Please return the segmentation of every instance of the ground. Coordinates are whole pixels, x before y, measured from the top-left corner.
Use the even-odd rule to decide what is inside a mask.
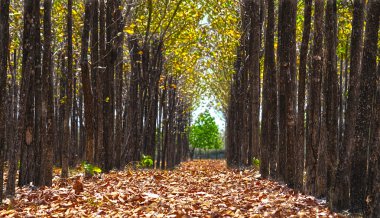
[[[124,217],[292,217],[338,217],[338,215],[331,213],[324,204],[313,197],[300,194],[278,183],[272,181],[261,179],[259,175],[255,169],[240,171],[227,169],[223,160],[198,160],[184,163],[174,171],[147,170],[133,170],[128,168],[121,172],[113,172],[90,179],[84,179],[79,175],[65,181],[55,178],[53,187],[37,189],[32,187],[26,187],[17,190],[17,196],[14,200],[6,199],[4,204],[0,208],[0,217]]]

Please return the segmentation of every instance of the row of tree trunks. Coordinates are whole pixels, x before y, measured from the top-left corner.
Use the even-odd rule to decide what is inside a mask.
[[[351,49],[338,57],[337,52],[338,41],[337,36],[337,0],[314,1],[314,21],[312,22],[312,0],[305,1],[302,40],[300,49],[299,76],[295,76],[297,67],[295,24],[297,1],[281,0],[279,4],[278,31],[278,73],[276,77],[274,29],[275,22],[273,1],[267,1],[267,14],[265,36],[263,81],[262,116],[261,123],[257,119],[254,124],[261,125],[259,155],[261,177],[279,180],[300,191],[320,197],[326,197],[331,208],[337,211],[349,209],[353,212],[363,213],[369,217],[378,217],[378,179],[377,175],[378,157],[378,104],[376,92],[379,87],[376,60],[378,48],[379,11],[379,2],[375,0],[368,1],[363,56],[362,49],[365,1],[354,0],[351,43],[346,43],[345,48]],[[245,106],[245,102],[259,101],[260,96],[252,97],[252,87],[262,89],[255,83],[245,81],[252,78],[251,73],[255,69],[255,53],[252,57],[249,52],[256,39],[250,31],[261,22],[253,18],[257,11],[249,11],[249,5],[258,2],[246,0],[242,5],[242,32],[235,65],[236,71],[232,78],[229,106],[227,118],[227,164],[231,167],[240,167],[245,165],[249,153],[246,136],[258,135],[247,120],[253,121],[251,116],[246,113],[247,109],[251,112],[252,107]],[[312,43],[310,39],[312,23],[314,29]],[[260,48],[260,44],[256,44],[255,48]]]
[[[261,35],[261,8],[265,8],[260,6],[262,2],[258,0],[244,0],[241,6],[242,32],[240,40],[240,45],[237,50],[237,59],[235,65],[236,74],[234,75],[231,87],[229,106],[227,118],[227,141],[226,145],[227,153],[227,164],[231,167],[247,166],[252,164],[253,157],[259,158],[260,154],[259,120],[260,102],[260,57]],[[234,129],[238,126],[243,129]]]

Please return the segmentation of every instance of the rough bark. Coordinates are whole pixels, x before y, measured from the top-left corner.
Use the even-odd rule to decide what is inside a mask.
[[[314,24],[314,34],[312,54],[312,65],[310,87],[310,100],[309,123],[309,132],[308,141],[306,147],[306,177],[305,192],[309,194],[316,194],[316,179],[317,161],[318,149],[320,141],[319,133],[320,129],[321,98],[321,77],[323,68],[323,20],[324,2],[319,0],[315,1]]]
[[[297,130],[296,159],[295,184],[295,188],[302,191],[303,185],[304,169],[305,137],[305,104],[306,88],[307,66],[307,59],[308,55],[311,25],[312,0],[306,0],[305,2],[303,27],[302,40],[300,54],[299,76],[298,97],[298,107],[297,126]]]
[[[368,170],[368,178],[366,194],[366,201],[367,205],[365,213],[365,217],[371,217],[375,218],[380,216],[380,203],[379,205],[380,199],[380,64],[378,64],[377,69],[377,87],[376,98],[375,98],[372,110],[374,114],[373,115],[373,131],[374,135],[370,143],[369,161]]]
[[[7,60],[9,53],[9,10],[10,0],[1,0],[0,3],[0,205],[2,201],[3,191],[3,174],[5,155],[6,146],[5,127],[5,103],[6,91],[7,69]]]
[[[242,153],[247,153],[248,160],[242,159],[244,165],[252,162],[253,155],[260,159],[260,152],[261,148],[260,143],[260,124],[259,120],[260,110],[260,55],[261,37],[260,14],[260,0],[251,0],[251,1],[248,7],[248,11],[250,19],[249,26],[249,37],[246,66],[247,70],[249,84],[248,85],[249,93],[247,97],[249,99],[248,103],[251,104],[247,107],[252,110],[248,112],[251,113],[249,121],[251,126],[250,137],[247,151],[242,151]]]
[[[136,36],[130,36],[128,39],[128,46],[130,51],[131,65],[131,72],[129,88],[128,97],[128,108],[126,120],[126,144],[125,149],[123,152],[123,161],[126,161],[126,163],[133,161],[138,161],[140,157],[139,132],[136,126],[138,122],[139,105],[137,104],[139,91],[138,90],[138,75],[141,71],[141,67],[139,63],[141,60],[141,55],[138,54],[140,50]]]
[[[40,42],[39,17],[40,13],[39,6],[39,0],[24,1],[24,21],[23,54],[23,67],[22,76],[26,78],[25,85],[28,85],[21,91],[25,92],[22,97],[23,98],[25,94],[25,105],[20,105],[21,110],[25,109],[25,119],[23,118],[25,123],[19,131],[19,137],[21,148],[20,167],[18,185],[21,186],[26,185],[34,181],[35,171],[35,158],[38,142],[36,135],[37,129],[36,122],[38,122],[35,109],[36,109],[35,95],[39,87],[39,83],[40,67],[38,58],[40,57]],[[30,77],[25,75],[30,73]]]
[[[295,42],[295,25],[296,7],[297,5],[296,0],[282,0],[280,4],[281,11],[279,17],[282,21],[279,24],[279,72],[280,76],[279,103],[280,132],[279,159],[279,179],[287,182],[290,187],[294,187],[295,159],[294,155],[295,133],[295,118],[294,105],[295,97],[294,86],[295,82],[293,81],[295,72],[294,65],[295,60],[294,56],[295,56],[293,47]]]
[[[269,174],[271,178],[275,178],[276,174],[276,153],[277,143],[276,139],[277,133],[277,107],[276,72],[275,64],[274,43],[274,27],[275,23],[274,12],[274,0],[269,0],[268,5],[265,47],[264,72],[263,97],[262,128],[261,133],[262,163],[260,166],[260,173],[265,179]],[[263,164],[263,160],[267,159],[267,165]]]
[[[54,116],[53,92],[52,63],[51,38],[51,16],[52,4],[51,0],[44,0],[44,40],[43,63],[42,75],[43,79],[43,87],[42,110],[42,147],[41,172],[39,184],[41,185],[52,186],[53,170],[53,154],[54,132],[55,127]]]
[[[92,0],[86,0],[85,4],[84,27],[83,25],[82,38],[81,58],[82,82],[83,88],[84,106],[85,114],[84,112],[85,119],[86,137],[85,150],[86,156],[85,160],[89,163],[94,163],[94,148],[95,144],[94,135],[94,123],[93,116],[94,118],[93,107],[93,95],[91,85],[90,73],[88,60],[87,55],[88,50],[89,42],[90,22],[92,17]]]
[[[366,27],[364,46],[363,53],[361,74],[359,78],[360,86],[360,91],[357,110],[357,117],[354,134],[353,148],[351,158],[351,184],[350,188],[351,206],[351,212],[363,212],[365,205],[365,189],[367,182],[367,154],[370,135],[370,129],[372,120],[371,113],[372,108],[370,107],[376,92],[376,65],[379,22],[380,2],[376,0],[371,0],[368,4],[368,9]]]
[[[337,165],[338,151],[338,111],[339,107],[338,102],[338,79],[336,51],[337,45],[337,9],[336,0],[328,0],[327,2],[325,16],[325,35],[326,43],[325,41],[326,59],[326,85],[327,87],[325,99],[326,101],[326,127],[327,131],[326,156],[326,172],[327,198],[330,199],[330,191],[334,183],[335,174],[335,170]]]
[[[350,66],[350,77],[348,91],[348,96],[345,117],[344,133],[343,137],[342,144],[339,148],[339,157],[337,169],[335,177],[335,184],[333,188],[331,198],[330,200],[332,209],[338,211],[348,209],[350,205],[349,189],[350,185],[349,173],[350,169],[349,158],[351,151],[353,135],[353,131],[355,127],[356,119],[356,111],[358,99],[358,90],[359,84],[358,80],[360,73],[360,62],[362,50],[363,25],[364,19],[364,6],[365,4],[363,0],[354,0],[354,7],[352,25]],[[345,91],[346,89],[348,82],[346,76],[345,83]],[[344,73],[347,77],[347,72]]]
[[[73,4],[72,0],[68,0],[67,5],[68,7],[67,22],[67,67],[66,82],[67,86],[65,104],[64,102],[65,108],[64,121],[64,140],[62,148],[62,168],[61,177],[66,178],[69,176],[68,170],[69,166],[69,153],[71,146],[71,135],[70,128],[69,124],[72,106],[72,93],[73,87],[72,89],[73,73],[73,44],[72,40],[73,34],[73,27],[72,8],[72,4]]]
[[[104,83],[103,96],[104,100],[103,105],[104,141],[104,148],[105,156],[104,158],[105,164],[104,168],[106,172],[113,168],[114,154],[114,94],[114,78],[116,55],[116,51],[115,42],[116,32],[115,9],[115,0],[108,0],[106,4],[106,54],[105,58],[106,64],[106,69],[103,82]]]

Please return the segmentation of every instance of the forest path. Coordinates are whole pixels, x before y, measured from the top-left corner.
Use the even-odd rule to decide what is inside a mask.
[[[121,172],[112,172],[101,177],[83,181],[80,177],[72,178],[63,183],[56,177],[52,188],[34,190],[28,187],[17,190],[17,197],[11,201],[7,199],[0,209],[0,217],[15,216],[24,217],[30,215],[40,217],[135,217],[266,217],[289,217],[293,215],[297,217],[320,217],[337,216],[331,214],[327,208],[312,197],[296,193],[285,186],[272,181],[260,179],[256,170],[239,171],[226,169],[225,161],[217,160],[198,160],[184,163],[174,171],[148,170],[128,170]],[[83,192],[79,189],[83,184]]]

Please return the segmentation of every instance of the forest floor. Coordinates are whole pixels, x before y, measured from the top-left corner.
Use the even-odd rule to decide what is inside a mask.
[[[111,172],[92,179],[83,179],[80,174],[64,181],[55,177],[53,187],[36,189],[31,187],[17,188],[17,197],[12,200],[6,199],[4,204],[0,208],[0,217],[293,217],[340,217],[336,214],[331,213],[323,203],[313,197],[298,193],[278,183],[268,180],[260,179],[258,172],[253,169],[240,171],[227,169],[223,160],[199,160],[183,163],[174,171],[148,170],[134,170],[130,169],[120,172]]]

